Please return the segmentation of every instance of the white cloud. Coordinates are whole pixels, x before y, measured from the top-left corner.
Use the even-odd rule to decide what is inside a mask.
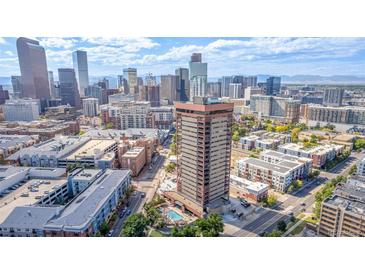
[[[0,44],[6,44],[6,42],[4,38],[0,37]]]
[[[5,51],[4,54],[6,54],[8,56],[15,56],[15,54],[11,51]]]
[[[76,41],[75,39],[69,38],[62,38],[57,37],[53,38],[43,38],[39,40],[40,44],[45,47],[52,48],[58,48],[69,49],[73,47],[75,45]]]
[[[111,46],[119,47],[122,50],[126,52],[137,52],[141,50],[142,49],[151,49],[151,48],[159,46],[160,45],[152,40],[153,39],[147,38],[126,38],[122,37],[118,38],[98,37],[91,37],[89,38],[82,38],[82,41],[85,42],[96,45]]]

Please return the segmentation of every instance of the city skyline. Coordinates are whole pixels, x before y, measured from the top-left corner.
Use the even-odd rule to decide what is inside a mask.
[[[76,50],[87,50],[90,76],[121,75],[124,68],[132,67],[137,69],[139,75],[145,75],[151,71],[154,75],[174,74],[174,70],[178,67],[188,67],[189,58],[193,52],[201,52],[203,56],[203,62],[208,62],[208,77],[211,78],[237,74],[253,75],[260,74],[285,75],[319,75],[323,76],[344,75],[365,76],[365,38],[233,38],[187,38],[183,37],[173,38],[98,38],[64,37],[49,38],[35,37],[46,50],[48,70],[55,71],[59,68],[73,68],[72,52]],[[0,73],[2,77],[20,74],[19,65],[16,49],[16,37],[0,38]]]

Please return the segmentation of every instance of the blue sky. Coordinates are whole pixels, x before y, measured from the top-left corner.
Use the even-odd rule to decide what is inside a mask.
[[[79,49],[88,51],[89,71],[90,76],[118,75],[122,73],[122,69],[128,67],[136,67],[139,75],[143,76],[151,71],[154,75],[173,73],[176,67],[187,67],[190,55],[194,52],[201,52],[203,56],[203,61],[208,63],[208,77],[217,77],[236,74],[253,75],[257,74],[290,75],[304,74],[329,76],[334,75],[365,75],[365,38],[114,38],[110,37],[68,38],[48,38],[36,37],[46,49],[48,69],[56,72],[59,67],[72,67],[72,51]],[[6,38],[0,38],[0,76],[18,75],[19,71],[16,48],[16,38]]]

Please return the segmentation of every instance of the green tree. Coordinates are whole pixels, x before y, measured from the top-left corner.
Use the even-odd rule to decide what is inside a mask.
[[[297,180],[296,183],[297,188],[301,188],[303,185],[303,181],[301,180]]]
[[[171,156],[172,155],[176,155],[177,153],[177,148],[176,143],[171,143],[169,147],[170,151]]]
[[[352,166],[349,171],[349,175],[354,175],[357,171],[357,165],[356,164]]]
[[[277,203],[277,198],[274,194],[270,194],[269,196],[268,194],[267,202],[268,206],[272,207],[273,206]]]
[[[199,237],[199,229],[194,225],[186,225],[179,229],[178,227],[174,226],[171,232],[171,236],[176,237]]]
[[[170,173],[174,171],[176,167],[176,164],[172,162],[170,162],[165,168],[166,172]]]
[[[146,235],[146,230],[148,225],[148,221],[146,217],[141,213],[137,213],[132,215],[127,218],[124,224],[122,234],[127,237],[142,237]]]
[[[239,141],[240,138],[239,133],[238,131],[235,131],[232,136],[232,140],[236,142]]]
[[[267,233],[266,232],[265,237],[280,237],[282,236],[282,232],[277,230],[275,230],[269,233]]]
[[[295,143],[298,142],[299,131],[300,133],[301,129],[299,128],[294,128],[293,130],[292,128],[291,137],[291,141]]]
[[[103,222],[100,226],[99,231],[102,236],[106,236],[110,229],[108,224],[105,222]]]
[[[287,226],[285,221],[282,220],[278,222],[277,227],[279,231],[284,232],[286,231],[286,228]]]
[[[363,139],[358,139],[354,141],[354,144],[353,149],[356,150],[360,150],[364,148],[365,148],[365,140]]]
[[[195,223],[195,224],[199,229],[203,237],[218,237],[220,232],[223,232],[224,228],[223,220],[221,216],[218,214],[214,213],[210,215],[205,220],[204,218],[198,219]]]

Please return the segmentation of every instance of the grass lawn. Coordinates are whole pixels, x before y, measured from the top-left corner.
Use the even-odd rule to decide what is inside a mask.
[[[167,236],[162,233],[156,230],[152,230],[150,234],[150,237],[165,237]]]
[[[316,224],[318,224],[319,220],[318,218],[314,219],[313,220],[313,216],[310,216],[306,218],[305,221],[309,223]]]

